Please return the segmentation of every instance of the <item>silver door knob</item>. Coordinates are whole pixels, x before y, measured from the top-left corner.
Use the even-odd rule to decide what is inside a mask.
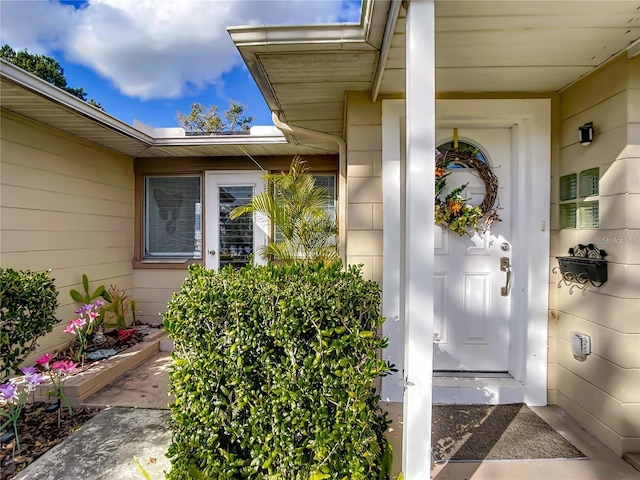
[[[211,255],[215,255],[216,254],[215,250],[210,250],[207,252]]]
[[[500,247],[502,251],[506,251],[505,252],[510,250],[510,246],[509,243],[505,242],[503,242]]]

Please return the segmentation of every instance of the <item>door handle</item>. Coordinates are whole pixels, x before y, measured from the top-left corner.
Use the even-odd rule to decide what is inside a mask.
[[[501,287],[501,296],[509,296],[510,284],[511,268],[510,261],[509,257],[500,257],[500,270],[506,272],[506,279],[505,286]]]

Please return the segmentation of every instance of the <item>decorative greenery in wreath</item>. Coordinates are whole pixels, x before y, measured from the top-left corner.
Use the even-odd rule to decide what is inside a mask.
[[[499,220],[496,207],[498,188],[498,180],[488,164],[477,158],[474,153],[462,151],[455,149],[450,149],[437,155],[436,159],[435,182],[435,223],[456,233],[461,236],[465,234],[471,236],[475,233],[483,234],[495,220]],[[447,184],[447,179],[451,172],[446,170],[452,163],[464,167],[474,169],[485,186],[485,196],[480,205],[472,205],[466,202],[470,199],[465,197],[464,192],[468,183],[454,188],[443,198],[443,192]]]

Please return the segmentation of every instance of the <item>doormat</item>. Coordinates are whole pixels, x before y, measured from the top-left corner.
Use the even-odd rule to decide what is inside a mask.
[[[584,454],[565,439],[543,420],[524,404],[511,404],[507,405],[434,405],[432,424],[432,450],[436,463],[493,460],[558,459],[572,459],[587,458]]]

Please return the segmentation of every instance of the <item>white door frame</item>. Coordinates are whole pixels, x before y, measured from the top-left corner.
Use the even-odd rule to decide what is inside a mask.
[[[215,231],[216,227],[212,219],[218,215],[219,201],[216,189],[210,187],[213,178],[227,185],[251,185],[256,188],[255,193],[261,193],[264,189],[263,171],[242,170],[237,171],[225,170],[218,171],[205,171],[205,202],[204,207],[205,219],[203,232],[205,232],[204,242],[205,267],[217,269],[219,262],[219,252],[216,252],[218,245],[211,245],[218,237]],[[266,264],[257,247],[265,246],[269,237],[269,221],[263,214],[253,213],[254,227],[253,231],[254,243],[254,264]],[[215,253],[210,253],[213,249]]]
[[[547,335],[548,327],[550,191],[550,99],[467,100],[466,99],[437,100],[438,127],[471,126],[513,127],[513,151],[518,153],[514,166],[517,170],[517,184],[513,186],[515,204],[513,206],[513,244],[517,246],[518,255],[512,259],[514,280],[513,317],[527,320],[513,324],[510,370],[512,376],[523,384],[522,400],[529,405],[547,405]],[[402,177],[404,159],[401,138],[406,115],[405,100],[383,100],[383,180],[383,195],[384,223],[383,314],[387,319],[382,332],[390,338],[390,345],[383,355],[398,367],[399,372],[382,379],[382,400],[398,402],[404,398],[404,352],[406,347],[405,338],[402,273],[406,267],[402,251],[405,211],[401,205],[406,179]],[[424,332],[423,342],[432,342],[431,332]]]

